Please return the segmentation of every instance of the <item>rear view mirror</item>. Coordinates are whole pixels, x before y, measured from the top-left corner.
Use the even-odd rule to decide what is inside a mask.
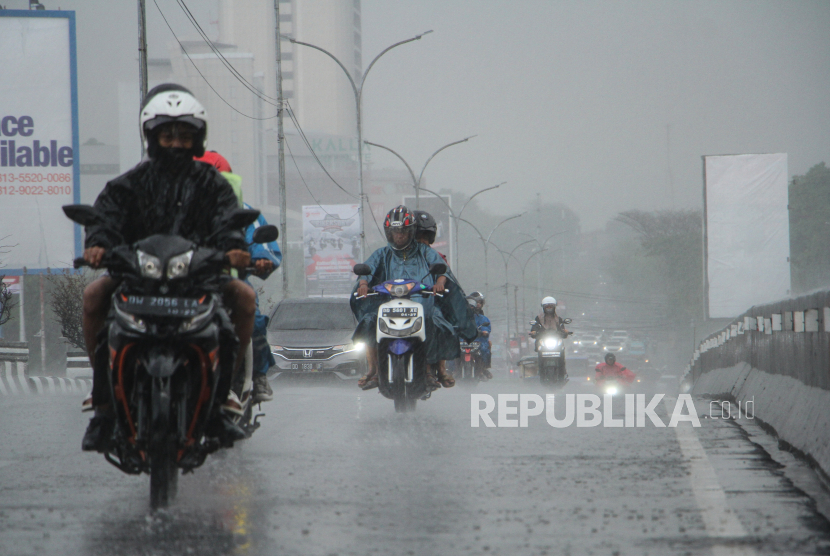
[[[564,325],[565,324],[569,324],[572,323],[572,319],[568,318],[567,318],[563,320]]]
[[[277,240],[279,236],[279,231],[277,227],[269,224],[269,225],[260,226],[254,231],[252,239],[254,244],[261,244],[269,243]]]
[[[253,209],[235,209],[230,215],[227,222],[227,227],[231,229],[247,228],[257,220],[260,214],[260,211]]]
[[[431,275],[444,275],[447,271],[447,265],[443,263],[437,263],[430,265],[429,270]]]
[[[102,218],[98,211],[93,207],[89,205],[64,205],[62,208],[66,216],[72,221],[84,226],[88,226],[100,223]]]
[[[367,265],[362,263],[360,264],[356,264],[353,268],[354,274],[359,275],[371,275],[371,268]]]

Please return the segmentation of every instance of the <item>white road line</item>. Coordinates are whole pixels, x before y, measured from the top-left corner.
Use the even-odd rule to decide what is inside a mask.
[[[715,471],[693,428],[690,423],[679,423],[674,429],[682,454],[689,465],[691,474],[689,480],[708,535],[712,538],[737,540],[745,538],[749,535],[735,514],[729,509],[725,493],[720,485]],[[712,549],[713,556],[755,556],[756,552],[752,547],[732,546],[725,544],[713,544]],[[664,403],[670,414],[674,410],[675,399],[664,398]]]

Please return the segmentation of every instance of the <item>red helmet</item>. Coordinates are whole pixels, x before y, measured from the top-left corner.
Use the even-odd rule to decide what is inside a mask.
[[[207,163],[215,167],[220,172],[232,172],[229,162],[220,154],[215,151],[206,151],[202,157],[194,157],[194,160]]]
[[[416,221],[414,215],[405,206],[401,205],[388,212],[384,221],[384,230],[387,241],[392,248],[398,250],[407,249],[414,239],[416,228]],[[393,232],[404,232],[408,235],[405,245],[397,246],[393,240]]]

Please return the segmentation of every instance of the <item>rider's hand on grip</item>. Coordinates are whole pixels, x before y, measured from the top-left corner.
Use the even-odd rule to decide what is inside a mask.
[[[356,293],[357,297],[364,297],[368,294],[369,290],[369,287],[367,282],[363,281],[361,281],[359,285]]]
[[[226,252],[226,257],[230,266],[239,269],[245,269],[249,264],[251,259],[250,254],[246,251],[238,249],[234,249]]]
[[[87,248],[84,252],[83,259],[88,265],[94,269],[98,269],[101,265],[104,254],[106,250],[102,247],[93,247]]]

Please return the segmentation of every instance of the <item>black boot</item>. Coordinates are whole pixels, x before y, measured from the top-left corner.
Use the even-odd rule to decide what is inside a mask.
[[[217,438],[222,446],[227,448],[232,447],[235,441],[246,439],[247,435],[244,430],[233,422],[230,417],[221,412],[217,412],[210,421],[205,432],[206,436]]]
[[[92,451],[105,452],[112,438],[115,424],[115,416],[109,411],[103,411],[96,409],[95,416],[91,418],[88,426],[82,441],[82,451]]]

